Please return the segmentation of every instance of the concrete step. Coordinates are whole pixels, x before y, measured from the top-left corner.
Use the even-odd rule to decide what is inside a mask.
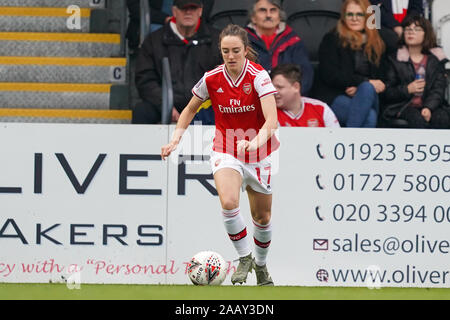
[[[98,26],[103,26],[104,31],[108,23],[108,17],[105,9],[94,9],[84,8],[73,11],[65,8],[46,8],[14,7],[0,7],[0,32],[70,32],[74,33],[103,32],[98,30]]]
[[[25,109],[18,109],[0,108],[0,122],[26,122],[49,123],[84,123],[107,124],[131,124],[132,113],[131,110],[85,110],[63,109],[33,109],[29,108]]]
[[[27,82],[50,83],[124,83],[126,80],[126,72],[127,58],[85,58],[63,57],[0,57],[0,82]]]
[[[120,54],[120,34],[98,34],[90,33],[86,34],[80,33],[44,33],[12,32],[0,32],[0,56],[30,56],[53,57],[57,56],[64,57],[118,57]]]
[[[105,110],[110,109],[110,102],[111,84],[71,84],[49,83],[0,83],[0,108],[20,108],[65,109],[101,109]]]
[[[0,0],[0,6],[25,7],[62,7],[66,8],[72,5],[77,6],[81,8],[105,8],[105,0]]]
[[[89,32],[89,21],[91,14],[91,9],[80,9],[79,18],[75,19],[71,18],[72,14],[67,12],[65,8],[39,8],[17,7],[0,7],[0,31],[5,32]]]

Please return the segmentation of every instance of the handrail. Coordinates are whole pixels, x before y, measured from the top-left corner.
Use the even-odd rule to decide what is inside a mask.
[[[120,52],[120,56],[123,57],[126,55],[126,37],[128,22],[126,1],[125,0],[121,0],[121,6],[120,4],[121,9],[120,22],[120,31],[121,35]]]
[[[140,0],[140,46],[141,46],[145,39],[148,34],[149,34],[150,30],[151,21],[150,14],[150,10],[149,1],[147,0]]]
[[[446,100],[449,104],[450,102],[450,62],[448,62],[445,66],[447,79],[446,94]]]
[[[163,73],[162,82],[162,91],[161,124],[170,124],[172,119],[173,97],[173,89],[171,76],[170,65],[168,57],[164,57],[162,60],[162,69]]]

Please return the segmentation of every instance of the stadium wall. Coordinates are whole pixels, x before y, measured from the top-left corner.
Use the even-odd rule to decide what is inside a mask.
[[[178,150],[166,162],[160,159],[160,147],[169,141],[174,126],[34,124],[11,124],[0,126],[0,282],[37,282],[164,284],[187,284],[186,267],[191,256],[201,250],[214,250],[223,255],[231,273],[237,265],[235,253],[222,224],[221,210],[208,162],[214,127],[194,126],[186,133]],[[450,132],[429,130],[280,128],[278,135],[282,143],[272,173],[274,231],[268,265],[276,285],[400,287],[450,287],[450,268],[448,264],[450,241],[448,230],[450,223]],[[241,193],[241,208],[252,235],[252,226],[246,194]],[[253,273],[247,284],[256,284]]]

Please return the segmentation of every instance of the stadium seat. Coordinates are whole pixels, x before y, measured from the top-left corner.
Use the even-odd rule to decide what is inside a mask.
[[[342,3],[342,0],[284,0],[282,6],[287,15],[287,22],[297,33],[304,42],[309,52],[310,60],[314,63],[318,63],[318,49],[323,36],[335,26],[340,16],[340,11]]]
[[[231,23],[239,25],[243,27],[247,25],[248,19],[248,9],[250,8],[252,1],[250,0],[215,0],[210,14],[209,19],[213,26],[220,30],[221,30],[229,24]]]

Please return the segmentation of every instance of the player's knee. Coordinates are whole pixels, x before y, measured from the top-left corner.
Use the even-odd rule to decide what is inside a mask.
[[[257,214],[253,214],[253,220],[260,225],[267,225],[270,223],[271,219],[271,212],[269,211],[267,212],[265,212]]]
[[[222,208],[225,210],[232,210],[239,207],[239,199],[237,198],[232,197],[222,200]]]

